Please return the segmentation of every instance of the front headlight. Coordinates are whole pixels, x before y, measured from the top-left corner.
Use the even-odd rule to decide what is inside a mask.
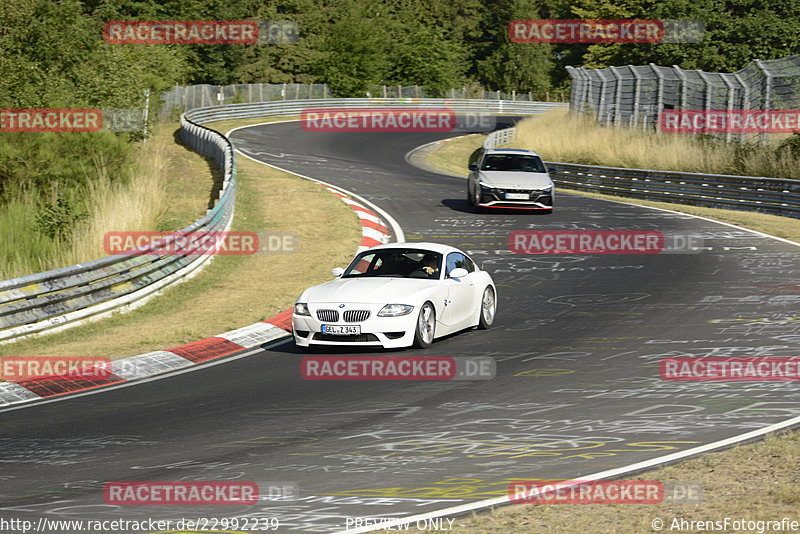
[[[415,306],[401,304],[387,304],[381,309],[377,315],[381,317],[394,317],[406,315],[412,312]]]
[[[309,316],[311,315],[307,305],[306,303],[296,303],[294,306],[294,312],[296,315]]]
[[[483,182],[478,182],[480,187],[484,189],[493,190],[497,188],[493,186],[485,183]]]
[[[551,185],[540,190],[543,193],[548,193],[552,192],[553,187],[552,183]]]

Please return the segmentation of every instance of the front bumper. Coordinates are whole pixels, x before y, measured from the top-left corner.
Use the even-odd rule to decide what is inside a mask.
[[[553,208],[553,193],[552,189],[548,191],[534,190],[520,190],[514,189],[488,188],[482,186],[480,192],[480,198],[477,204],[481,207],[508,208],[519,209],[546,209],[548,210]],[[506,198],[506,193],[515,194],[524,194],[528,195],[528,199],[510,199]]]
[[[317,311],[323,309],[336,309],[336,305],[332,304],[328,305],[324,304],[318,305],[309,304],[310,316],[293,313],[292,318],[293,335],[296,345],[303,347],[314,345],[343,346],[376,346],[386,348],[398,348],[411,346],[414,340],[416,321],[419,311],[416,307],[407,315],[396,317],[381,317],[376,315],[384,305],[371,305],[357,304],[347,305],[347,309],[370,310],[370,316],[366,320],[357,322],[345,322],[341,316],[337,321],[321,321],[317,316]],[[361,335],[340,335],[322,334],[321,329],[323,324],[327,325],[346,326],[359,325],[361,330]]]

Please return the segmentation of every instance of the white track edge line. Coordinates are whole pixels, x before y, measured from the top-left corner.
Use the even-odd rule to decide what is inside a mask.
[[[738,443],[785,428],[800,424],[800,416],[764,428],[683,451],[609,470],[582,477],[580,480],[595,480],[603,478],[608,478],[629,472],[649,468]],[[448,508],[391,521],[384,522],[375,527],[365,527],[340,531],[352,534],[372,532],[421,520],[439,517],[449,514],[459,514],[500,504],[510,503],[510,498],[506,496]],[[658,208],[625,202],[591,197],[601,200],[623,204],[632,204],[640,207],[658,210],[697,218],[743,230],[798,246],[800,243],[720,221],[704,217],[662,208]],[[236,151],[249,159],[280,170],[320,183],[324,182],[257,160],[237,150]],[[366,201],[383,215],[384,211]],[[390,224],[394,226],[395,222],[393,218],[389,217]],[[345,191],[341,188],[325,184],[337,189]],[[253,126],[275,123],[261,123]],[[440,143],[445,141],[439,140],[432,143]],[[230,130],[226,135],[239,128]]]
[[[401,243],[405,242],[405,235],[403,229],[397,221],[383,209],[361,196],[341,187],[286,169],[271,164],[257,159],[235,148],[237,153],[251,160],[263,165],[318,183],[337,190],[359,200],[369,206],[383,217],[390,224],[396,242]],[[256,126],[292,122],[299,122],[299,120],[287,120],[283,121],[269,122],[255,124],[234,128],[223,134],[227,137],[233,132],[237,130]]]
[[[796,246],[800,246],[800,242],[793,241],[788,239],[764,233],[759,231],[718,220],[712,218],[664,208],[644,205],[633,202],[627,202],[618,200],[601,198],[581,195],[573,192],[578,190],[572,190],[565,188],[566,190],[558,189],[566,194],[571,194],[585,198],[592,198],[596,200],[627,205],[633,205],[644,208],[687,216],[734,228],[758,235],[762,237],[773,239]],[[413,149],[406,154],[406,159],[416,151],[431,145],[448,141],[449,139],[435,141],[421,145]],[[745,210],[728,210],[736,212],[747,213]],[[466,137],[469,135],[481,135],[479,134],[468,134],[460,137]],[[690,204],[683,204],[675,203],[680,205],[691,206]],[[453,176],[446,174],[441,174],[444,176]],[[631,197],[631,200],[638,200]],[[703,206],[692,206],[695,207],[701,207]],[[753,213],[761,213],[759,212],[750,212]],[[559,162],[552,162],[557,164]]]
[[[578,480],[586,480],[591,481],[612,478],[629,472],[647,469],[732,445],[800,424],[800,415],[782,422],[776,423],[767,427],[682,451],[600,472],[574,479],[564,482],[574,482]],[[457,506],[389,521],[382,522],[378,525],[371,527],[362,527],[358,529],[349,529],[337,532],[352,534],[372,532],[379,530],[385,530],[391,527],[443,516],[461,514],[471,511],[492,506],[506,504],[527,504],[525,503],[513,503],[508,495],[500,497]]]

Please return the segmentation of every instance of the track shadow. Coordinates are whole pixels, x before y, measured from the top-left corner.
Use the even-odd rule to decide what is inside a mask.
[[[482,208],[479,215],[516,215],[537,216],[544,216],[551,215],[551,213],[543,210],[503,208]],[[463,213],[476,214],[472,205],[465,199],[443,199],[440,204],[452,210]]]
[[[221,170],[212,159],[201,155],[207,163],[212,179],[211,188],[209,192],[209,198],[206,209],[212,209],[219,198],[219,195],[222,190],[224,176]],[[183,146],[188,150],[191,150],[183,144],[180,138],[180,129],[176,129],[173,135],[174,140],[176,144]],[[199,155],[195,152],[192,151],[192,155]]]

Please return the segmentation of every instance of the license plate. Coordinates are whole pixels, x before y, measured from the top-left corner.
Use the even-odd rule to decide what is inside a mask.
[[[529,194],[527,193],[505,193],[505,199],[510,200],[528,200],[529,198]]]
[[[360,335],[361,333],[359,325],[327,325],[323,324],[321,327],[321,333],[327,334],[342,335]]]

